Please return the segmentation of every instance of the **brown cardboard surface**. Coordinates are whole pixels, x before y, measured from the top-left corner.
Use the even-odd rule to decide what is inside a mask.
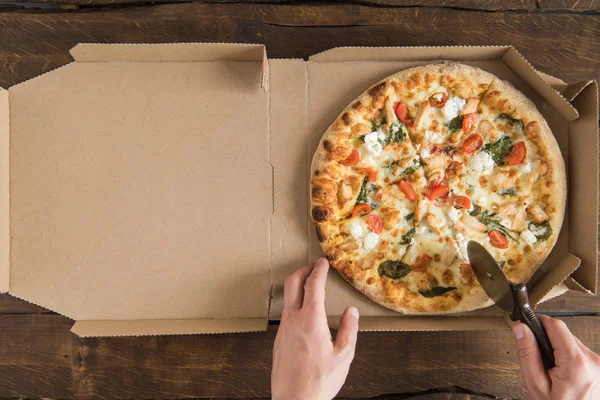
[[[267,330],[267,321],[264,317],[255,319],[213,319],[191,320],[142,320],[126,321],[104,320],[89,321],[85,320],[76,322],[71,329],[71,331],[81,337],[96,336],[132,336],[155,335],[172,335],[201,333],[206,334],[221,333],[225,332],[236,333]]]
[[[263,65],[262,87],[267,89],[268,83],[268,67],[266,51],[264,45],[254,44],[226,43],[183,43],[161,44],[91,44],[77,44],[70,52],[75,61],[86,62],[115,61],[158,62],[191,62],[214,61],[260,61]]]
[[[11,88],[11,213],[11,293],[79,320],[210,319],[267,318],[269,282],[269,218],[272,208],[271,172],[268,143],[268,96],[261,88],[262,63],[258,61],[236,62],[77,62]],[[231,171],[236,171],[236,184],[231,184]]]
[[[569,139],[570,153],[578,156],[569,158],[569,173],[570,183],[568,195],[571,204],[569,226],[571,233],[569,245],[571,252],[581,258],[581,267],[573,274],[573,278],[586,289],[596,294],[598,277],[597,265],[598,255],[598,197],[599,193],[598,172],[598,85],[596,81],[584,88],[573,101],[574,106],[579,110],[581,116],[570,124]]]
[[[496,59],[501,58],[511,46],[501,46],[422,46],[400,47],[339,47],[327,50],[309,57],[309,61],[320,62],[337,62],[360,61],[427,61],[446,60],[467,61]]]
[[[283,305],[283,282],[285,277],[308,262],[308,242],[307,227],[309,223],[308,210],[308,182],[306,175],[308,170],[306,134],[307,128],[306,63],[302,60],[270,60],[270,135],[271,163],[273,167],[273,183],[274,206],[271,222],[271,264],[272,300],[270,306],[270,319],[279,319]]]
[[[9,274],[10,242],[9,219],[9,97],[8,92],[0,87],[0,294],[9,290]]]
[[[559,264],[554,266],[538,281],[533,286],[528,284],[529,290],[529,298],[530,302],[534,307],[539,303],[557,286],[557,282],[562,282],[570,276],[580,265],[581,260],[577,257],[569,253]]]
[[[413,66],[427,63],[430,61],[355,61],[339,62],[339,56],[334,62],[324,61],[315,62],[313,57],[308,63],[309,145],[308,159],[311,158],[322,134],[342,109],[361,93],[374,83],[397,71]],[[499,59],[491,60],[463,61],[467,64],[477,66],[493,73],[500,78],[509,81],[535,103],[546,118],[557,138],[558,143],[564,156],[568,158],[568,121],[552,109],[550,105],[522,80],[518,75]],[[337,273],[331,271],[327,285],[326,307],[328,315],[339,316],[347,306],[355,304],[363,316],[398,316],[400,315],[374,303],[347,284]],[[567,257],[569,250],[569,225],[565,223],[557,244],[545,263],[540,267],[537,280]],[[322,253],[313,228],[309,230],[310,241],[309,256],[310,261],[316,260]],[[473,311],[471,315],[500,315],[501,311],[492,309]],[[574,270],[577,265],[570,263],[564,268]],[[360,54],[367,49],[350,49],[353,56],[355,50]],[[559,95],[552,89],[553,96]]]

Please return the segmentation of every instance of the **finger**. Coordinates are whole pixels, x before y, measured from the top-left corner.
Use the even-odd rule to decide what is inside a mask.
[[[345,310],[341,318],[335,342],[335,347],[340,351],[345,351],[350,350],[353,355],[356,346],[357,334],[358,331],[359,313],[355,306],[351,306]]]
[[[284,286],[284,310],[282,311],[297,309],[301,308],[304,296],[304,285],[314,266],[306,266],[296,271],[285,279]]]
[[[540,319],[546,331],[554,350],[555,361],[557,366],[567,366],[576,358],[580,356],[582,351],[564,322],[558,319],[540,315]]]
[[[534,388],[537,390],[527,390],[531,393],[535,392],[548,393],[550,389],[550,382],[544,368],[539,348],[534,335],[530,329],[523,323],[517,323],[512,327],[518,357],[521,367],[525,385],[528,387]]]
[[[575,336],[573,336],[577,344],[582,351],[588,356],[594,358],[594,356],[597,356],[596,353],[595,353],[584,344],[582,343],[580,339]]]
[[[320,258],[315,264],[310,276],[306,280],[303,307],[318,307],[324,309],[325,293],[325,288],[329,264],[326,258]]]

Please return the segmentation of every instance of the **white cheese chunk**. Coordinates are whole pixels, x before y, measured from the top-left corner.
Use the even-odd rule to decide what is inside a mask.
[[[530,224],[529,229],[529,231],[533,233],[536,236],[542,236],[546,234],[547,232],[547,228],[544,226],[537,226],[533,224]]]
[[[350,229],[349,229],[351,234],[354,238],[358,239],[362,238],[364,233],[363,228],[359,222],[357,221],[353,221],[350,225]]]
[[[457,247],[457,251],[459,258],[463,260],[468,261],[467,242],[467,241],[461,233],[457,233],[456,236]]]
[[[460,218],[460,214],[459,210],[453,207],[450,207],[447,213],[448,216],[452,222],[458,222],[458,221]]]
[[[528,229],[525,230],[520,233],[520,236],[526,243],[531,244],[535,243],[537,240],[536,236]]]
[[[449,98],[445,104],[441,109],[444,116],[447,120],[451,120],[458,116],[460,112],[464,107],[466,103],[464,99],[456,96]]]
[[[374,131],[364,136],[365,146],[368,152],[376,156],[380,155],[383,149],[383,148],[379,140],[379,133],[382,131]]]
[[[366,236],[363,243],[363,248],[367,250],[373,249],[377,244],[379,241],[379,235],[373,232],[369,232]]]
[[[441,102],[443,98],[443,95],[441,93],[437,93],[432,96],[436,101]]]
[[[531,163],[528,163],[523,166],[523,172],[525,173],[529,173],[533,170],[532,169]]]
[[[491,156],[487,152],[483,151],[479,151],[478,153],[473,156],[469,158],[468,170],[472,172],[478,172],[489,173],[493,170],[495,163]]]

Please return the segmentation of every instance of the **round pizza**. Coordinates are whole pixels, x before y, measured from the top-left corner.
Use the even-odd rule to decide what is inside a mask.
[[[525,283],[545,259],[555,244],[563,221],[566,198],[566,178],[563,158],[548,124],[530,100],[508,83],[483,70],[462,64],[445,62],[416,67],[401,71],[372,86],[349,105],[323,135],[311,165],[311,214],[322,249],[332,265],[345,279],[375,302],[402,313],[417,314],[435,314],[461,312],[490,306],[491,301],[477,281],[468,260],[465,243],[474,239],[489,250],[512,283]]]

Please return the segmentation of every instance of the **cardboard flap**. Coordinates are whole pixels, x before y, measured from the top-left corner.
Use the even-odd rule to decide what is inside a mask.
[[[572,101],[588,86],[594,83],[593,79],[587,81],[582,81],[568,86],[563,93],[563,96],[570,101]]]
[[[123,321],[115,320],[84,320],[78,321],[72,326],[71,331],[81,337],[122,336],[172,335],[194,334],[240,333],[245,332],[264,331],[267,327],[267,323],[266,319],[230,319],[226,320],[214,319],[188,319],[186,320],[127,320]]]
[[[177,43],[173,44],[78,44],[69,51],[76,62],[86,62],[118,61],[141,62],[192,62],[215,61],[259,61],[263,63],[263,88],[267,88],[268,76],[268,66],[265,46],[258,44],[224,43]]]
[[[548,294],[555,288],[558,282],[562,282],[570,276],[581,264],[581,260],[572,254],[569,254],[563,261],[554,267],[539,280],[532,288],[529,288],[529,299],[531,304],[535,306],[543,300],[546,296]]]
[[[8,291],[9,287],[10,234],[9,229],[9,98],[8,91],[0,88],[0,293]]]
[[[502,57],[511,46],[454,46],[422,47],[417,46],[413,47],[339,47],[324,51],[309,57],[309,61],[318,62],[374,61],[427,61],[451,59],[454,60],[478,60],[498,58]]]
[[[220,62],[75,62],[11,88],[11,211],[11,293],[77,320],[127,320],[267,318],[269,286],[269,218],[272,208],[272,185],[268,138],[268,96],[260,87],[262,68],[261,61]]]
[[[569,229],[571,233],[569,240],[570,251],[581,259],[581,267],[571,275],[582,287],[596,294],[598,281],[597,271],[598,255],[598,209],[597,205],[599,192],[598,171],[598,156],[599,144],[598,121],[598,83],[594,81],[588,85],[574,98],[573,103],[581,113],[581,117],[569,124],[569,153],[577,155],[569,158],[568,171],[581,171],[577,174],[569,173],[569,179],[570,185],[568,193],[568,200],[571,204],[571,211],[569,215]]]
[[[522,79],[526,81],[537,93],[547,101],[568,120],[572,121],[580,116],[578,112],[569,101],[553,88],[544,80],[527,60],[514,48],[510,47],[506,53],[502,58],[505,63]]]
[[[414,317],[410,316],[396,317],[386,317],[368,316],[360,318],[359,327],[359,331],[446,331],[493,330],[506,329],[509,327],[504,318],[500,316],[494,317],[437,317],[433,318],[429,317]],[[334,329],[338,329],[340,317],[328,317],[329,326]]]

